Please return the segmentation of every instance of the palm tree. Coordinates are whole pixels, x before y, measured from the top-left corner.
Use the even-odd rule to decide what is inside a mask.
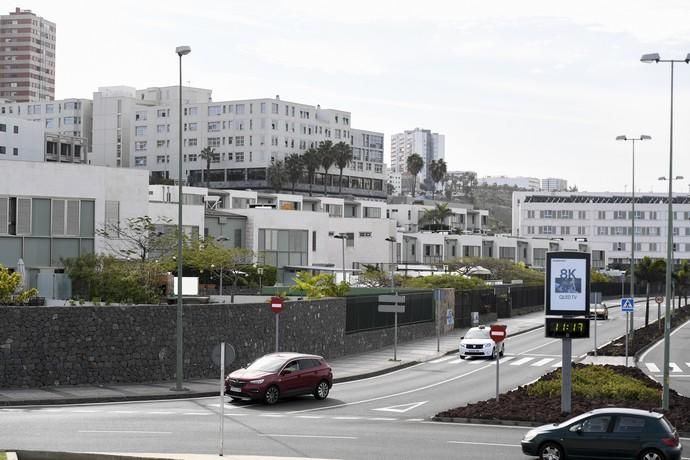
[[[215,159],[216,152],[215,152],[214,148],[208,146],[201,150],[200,154],[200,158],[206,161],[206,187],[210,189],[210,164],[213,159]]]
[[[343,171],[349,164],[353,160],[352,147],[346,143],[341,141],[334,145],[333,148],[335,165],[337,166],[340,172],[339,175],[339,194],[342,194],[342,183]]]
[[[316,171],[321,164],[320,158],[317,150],[312,147],[307,149],[302,156],[302,161],[305,168],[307,172],[307,177],[309,185],[309,196],[312,196],[312,188]]]
[[[421,156],[416,153],[414,153],[407,157],[406,164],[407,170],[413,177],[413,185],[412,196],[414,197],[416,193],[416,189],[417,175],[422,169],[424,165],[424,161]]]
[[[296,184],[300,179],[304,171],[304,167],[302,158],[298,153],[293,153],[285,158],[284,163],[284,167],[285,173],[288,179],[292,186],[292,192],[294,195],[295,191]]]
[[[320,161],[321,166],[323,167],[325,172],[324,177],[324,196],[327,196],[328,175],[328,171],[333,164],[335,159],[333,149],[333,145],[331,141],[327,140],[319,143],[318,149],[318,153]]]
[[[434,199],[436,190],[436,186],[439,182],[443,181],[446,176],[447,170],[447,166],[443,158],[438,160],[432,160],[430,167],[430,175],[433,182],[432,195],[432,199]]]
[[[425,227],[434,230],[441,230],[446,229],[445,220],[454,213],[448,206],[448,203],[437,203],[433,209],[425,209],[424,213],[420,219],[420,223],[425,224]]]
[[[654,260],[647,256],[644,256],[642,260],[635,265],[635,276],[640,281],[645,282],[646,286],[646,297],[645,320],[645,326],[649,325],[650,286],[657,282],[664,278],[665,274],[665,260]]]
[[[278,193],[281,191],[285,174],[285,170],[283,161],[273,159],[268,169],[268,181],[272,188]]]

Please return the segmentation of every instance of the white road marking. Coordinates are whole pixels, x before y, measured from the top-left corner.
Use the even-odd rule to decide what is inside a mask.
[[[105,430],[79,430],[78,433],[100,433],[123,434],[172,434],[172,432],[154,431],[127,431]]]
[[[379,411],[384,411],[402,413],[409,411],[429,402],[427,401],[423,401],[421,402],[409,403],[381,408],[377,408],[372,410]]]
[[[510,364],[510,365],[515,366],[524,364],[536,358],[532,357],[523,357],[525,358],[518,359],[518,360],[511,363]]]
[[[428,362],[434,364],[443,362],[454,358],[456,356],[452,355],[450,355],[430,361]]]
[[[677,373],[683,372],[682,371],[682,370],[677,364],[673,362],[669,362],[670,370],[670,372]]]
[[[459,358],[461,359],[456,359],[452,361],[449,361],[448,364],[457,364],[465,362],[465,359]]]
[[[110,413],[123,414],[135,414],[138,412],[136,411],[125,411],[118,410],[114,411],[110,411]]]
[[[515,358],[514,356],[506,356],[499,359],[501,364],[505,362],[509,361]]]
[[[646,350],[640,357],[639,361],[644,362],[647,355],[649,353],[655,348],[664,342],[664,340],[660,340]],[[690,320],[679,326],[669,334],[672,336],[675,334],[687,325],[690,324]]]
[[[552,367],[562,367],[562,361],[557,361],[556,363],[552,364],[551,368]]]
[[[387,417],[370,417],[372,418],[368,418],[368,420],[375,421],[396,421],[399,419]]]
[[[323,418],[323,416],[319,416],[305,415],[300,415],[296,417],[298,418],[307,419],[319,419]]]
[[[647,368],[650,372],[660,372],[660,370],[655,363],[646,363],[645,364]]]
[[[418,418],[416,418],[411,419],[407,419],[404,421],[411,422],[419,422],[424,420],[425,419]]]
[[[283,414],[262,414],[259,416],[264,417],[271,417],[278,418],[286,416]]]
[[[518,445],[509,444],[495,443],[479,442],[459,441],[448,441],[448,443],[456,444],[475,445],[486,445],[491,446],[506,447],[510,447],[512,448],[517,447],[521,447]]]
[[[534,347],[518,354],[523,355],[528,354],[532,351],[537,349],[542,348],[556,342],[560,340],[561,339],[556,339],[547,342],[541,345]]]
[[[355,440],[359,437],[343,436],[334,436],[312,435],[301,435],[279,434],[261,434],[258,436],[267,437],[280,437],[301,438],[305,438],[328,439],[350,439]]]
[[[152,415],[174,415],[175,413],[176,412],[162,411],[152,411],[148,412],[144,412],[147,414]]]
[[[545,358],[531,364],[531,366],[537,367],[539,366],[543,366],[548,363],[554,360],[552,359],[554,358]]]
[[[202,416],[215,415],[208,412],[186,412],[181,415],[191,415]]]
[[[355,416],[333,416],[335,417],[331,417],[335,420],[361,420],[362,418],[363,417]]]

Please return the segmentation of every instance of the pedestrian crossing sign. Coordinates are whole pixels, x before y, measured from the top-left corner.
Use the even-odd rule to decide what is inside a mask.
[[[634,298],[622,298],[621,301],[621,311],[624,312],[633,312],[634,310]]]

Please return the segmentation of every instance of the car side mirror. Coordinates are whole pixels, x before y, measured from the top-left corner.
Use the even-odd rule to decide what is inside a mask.
[[[281,374],[279,375],[287,375],[291,373],[292,371],[288,369],[284,369],[285,370],[281,371]]]
[[[582,426],[581,424],[577,424],[570,428],[569,431],[578,433],[579,434],[583,433],[582,432]]]
[[[460,339],[464,339],[464,336],[461,336]]]

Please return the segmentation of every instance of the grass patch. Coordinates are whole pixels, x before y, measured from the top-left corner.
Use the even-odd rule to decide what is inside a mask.
[[[6,460],[7,458],[4,452],[0,451],[0,460]]]
[[[657,401],[659,397],[659,391],[630,376],[622,375],[605,366],[587,366],[585,367],[573,367],[572,372],[572,394],[590,399],[612,399],[646,401]],[[552,379],[542,379],[529,386],[527,390],[530,396],[545,397],[559,396],[561,392],[561,369],[552,374]]]

